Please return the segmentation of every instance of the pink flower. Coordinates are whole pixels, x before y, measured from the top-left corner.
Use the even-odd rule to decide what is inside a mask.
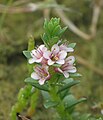
[[[40,66],[36,66],[34,69],[35,72],[32,73],[31,76],[33,79],[38,80],[39,80],[39,84],[42,85],[43,85],[46,80],[50,79],[50,75],[48,71],[48,66],[44,65]]]
[[[63,50],[67,52],[73,52],[75,50],[73,48],[69,47],[68,48],[66,44],[62,44],[59,46],[61,51],[62,50]]]
[[[73,66],[73,64],[75,61],[75,60],[74,56],[68,56],[70,57],[66,58],[65,62],[60,68],[56,68],[55,70],[61,73],[63,73],[63,74],[67,79],[69,77],[69,73],[75,73],[76,71],[76,67]]]
[[[47,47],[46,49],[45,45],[41,45],[36,49],[38,50],[35,49],[31,51],[31,56],[33,57],[29,59],[29,63],[31,64],[35,62],[39,63],[43,61],[42,60],[44,61],[43,57],[43,53],[47,51]]]
[[[67,55],[67,52],[63,50],[60,51],[60,49],[58,45],[59,44],[54,44],[51,49],[51,51],[48,51],[43,54],[44,58],[48,60],[47,61],[48,65],[53,65],[55,63],[60,64],[64,64],[65,62],[64,58],[65,59]]]

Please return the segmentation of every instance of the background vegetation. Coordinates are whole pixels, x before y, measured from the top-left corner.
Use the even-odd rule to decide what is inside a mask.
[[[12,106],[16,101],[16,97],[19,91],[19,89],[25,85],[24,80],[28,73],[26,60],[22,53],[23,50],[27,49],[28,38],[32,35],[34,37],[36,44],[41,44],[41,35],[43,31],[42,25],[43,27],[44,18],[48,19],[52,17],[61,17],[62,26],[69,24],[65,20],[67,18],[71,20],[82,32],[87,33],[88,36],[86,37],[81,36],[74,31],[76,30],[72,30],[70,26],[67,30],[64,36],[69,42],[76,42],[77,44],[75,54],[77,57],[77,64],[78,72],[82,74],[81,81],[81,86],[74,87],[73,91],[78,98],[85,95],[88,99],[86,103],[79,105],[76,109],[82,113],[91,113],[95,115],[101,115],[101,111],[103,110],[103,57],[103,15],[102,4],[98,3],[103,0],[79,0],[79,2],[76,0],[58,0],[55,2],[54,0],[0,0],[0,109],[0,120],[9,120],[9,114]],[[36,120],[52,120],[55,115],[51,116],[54,111],[49,109],[47,116],[47,111],[43,107],[41,103],[37,106],[37,111],[34,118]],[[99,18],[97,22],[96,28],[94,28],[95,32],[90,29],[91,23],[93,16],[93,11],[96,4],[100,9]],[[88,37],[91,32],[91,36],[89,39]],[[62,15],[66,14],[66,18]],[[38,102],[41,102],[42,97]],[[58,3],[57,6],[56,2]]]

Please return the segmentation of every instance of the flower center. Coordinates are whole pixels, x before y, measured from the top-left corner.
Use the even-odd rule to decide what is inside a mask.
[[[47,72],[45,72],[44,68],[42,68],[41,77],[44,78],[48,76]]]
[[[54,61],[57,61],[59,59],[58,56],[52,56],[52,58],[50,58]]]
[[[43,75],[46,77],[49,75],[46,73]]]
[[[51,57],[52,62],[53,61],[57,61],[59,59],[58,55],[54,55],[52,52]]]

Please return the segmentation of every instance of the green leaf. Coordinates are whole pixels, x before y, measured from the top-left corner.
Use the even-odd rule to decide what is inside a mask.
[[[77,101],[75,97],[71,94],[69,95],[67,95],[63,100],[66,110],[69,106],[70,107]]]
[[[48,101],[48,100],[44,103],[44,107],[47,109],[51,107],[54,107],[58,105],[58,102],[52,101]]]
[[[63,30],[60,25],[60,19],[58,18],[53,18],[49,21],[45,20],[44,25],[44,29],[45,33],[43,34],[42,38],[45,45],[49,47],[47,48],[51,48],[51,46],[55,44],[59,41],[61,36],[65,31],[67,28],[68,27],[64,27]]]
[[[64,79],[63,83],[68,84],[74,81],[73,78],[66,78],[68,79]]]
[[[83,76],[79,73],[70,73],[70,77],[80,77]]]
[[[76,105],[87,100],[86,98],[82,98],[78,100],[73,104],[72,105],[71,107]]]
[[[86,98],[82,98],[78,100],[71,94],[67,95],[63,100],[64,104],[66,109],[73,107],[78,104],[84,101],[86,101]]]
[[[58,106],[58,103],[54,101],[51,100],[51,98],[50,94],[46,91],[42,91],[42,94],[45,101],[44,104],[45,109],[46,108],[55,107],[57,104]]]
[[[58,34],[58,35],[62,35],[67,29],[69,27],[63,27],[65,28],[61,29],[59,33]]]
[[[29,58],[27,59],[31,58],[31,56],[30,51],[23,51],[23,54],[27,57],[25,58]]]
[[[48,23],[47,19],[45,19],[44,24],[44,29],[46,29],[48,25]]]
[[[65,90],[60,93],[59,93],[61,100],[63,100],[65,96],[71,94],[69,90],[67,89]]]
[[[51,66],[57,67],[61,67],[61,65],[59,64],[54,64]]]
[[[41,92],[43,96],[44,100],[51,100],[51,98],[50,94],[46,91],[41,91]]]
[[[79,120],[89,120],[91,115],[92,114],[84,114],[80,116]]]
[[[30,51],[34,49],[35,42],[33,37],[32,36],[29,38],[28,45],[28,51]]]
[[[55,27],[53,31],[52,36],[58,36],[61,29],[60,25],[59,25]]]
[[[52,33],[54,26],[52,22],[49,22],[48,25],[48,31],[49,29],[51,36],[52,34]]]
[[[72,43],[67,46],[73,48],[76,46],[76,43]]]
[[[41,37],[46,47],[49,48],[49,46],[47,40],[49,39],[47,35],[44,33],[42,37],[41,35]]]
[[[56,37],[51,38],[51,43],[48,44],[51,46],[57,43],[59,39],[60,38],[56,36]]]
[[[25,82],[30,84],[35,87],[41,90],[48,91],[49,91],[48,86],[46,84],[42,85],[39,84],[38,81],[33,79],[34,78],[28,77],[30,78],[26,78],[25,81]]]
[[[74,80],[76,81],[72,80],[74,81],[69,82],[70,81],[69,80],[71,79],[66,79],[66,81],[68,81],[69,83],[64,84],[64,86],[59,89],[58,92],[59,93],[69,88],[70,88],[75,85],[81,82],[79,81]]]

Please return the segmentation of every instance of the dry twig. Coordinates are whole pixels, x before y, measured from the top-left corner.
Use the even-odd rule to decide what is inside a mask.
[[[61,18],[65,25],[66,25],[70,28],[68,29],[72,29],[70,30],[72,31],[79,36],[85,40],[88,40],[86,41],[93,39],[95,37],[96,33],[97,25],[100,13],[102,5],[103,5],[103,0],[95,0],[94,6],[93,9],[93,14],[92,21],[90,27],[91,33],[89,34],[85,33],[82,31],[77,27],[75,25],[65,14],[63,11],[64,10],[60,10],[56,9],[55,10],[60,18]],[[98,5],[97,3],[98,1]]]
[[[74,25],[72,21],[68,18],[67,17],[63,11],[59,9],[60,10],[56,9],[55,10],[56,12],[63,22],[63,23],[69,27],[69,29],[79,36],[85,39],[86,40],[92,39],[90,38],[92,37],[87,34],[83,32]]]
[[[103,5],[103,0],[95,0],[93,7],[93,15],[91,24],[90,29],[92,38],[93,37],[95,37],[96,33],[96,32],[97,28],[96,30],[98,21],[100,15],[101,9],[101,8]]]
[[[96,73],[102,76],[103,76],[103,70],[99,68],[98,68],[95,66],[91,64],[86,60],[79,56],[76,56],[76,58],[78,62],[79,63],[90,69]]]
[[[4,11],[6,7],[6,12],[6,13],[13,14],[18,13],[22,13],[33,12],[39,9],[40,8],[39,5],[32,3],[34,4],[30,3],[28,5],[21,7],[13,7],[9,6],[7,9],[6,6],[1,6],[0,9],[0,13],[4,13],[5,11]]]
[[[13,4],[13,6],[15,6],[27,3],[31,1],[32,0],[17,0],[19,1],[15,1]]]

